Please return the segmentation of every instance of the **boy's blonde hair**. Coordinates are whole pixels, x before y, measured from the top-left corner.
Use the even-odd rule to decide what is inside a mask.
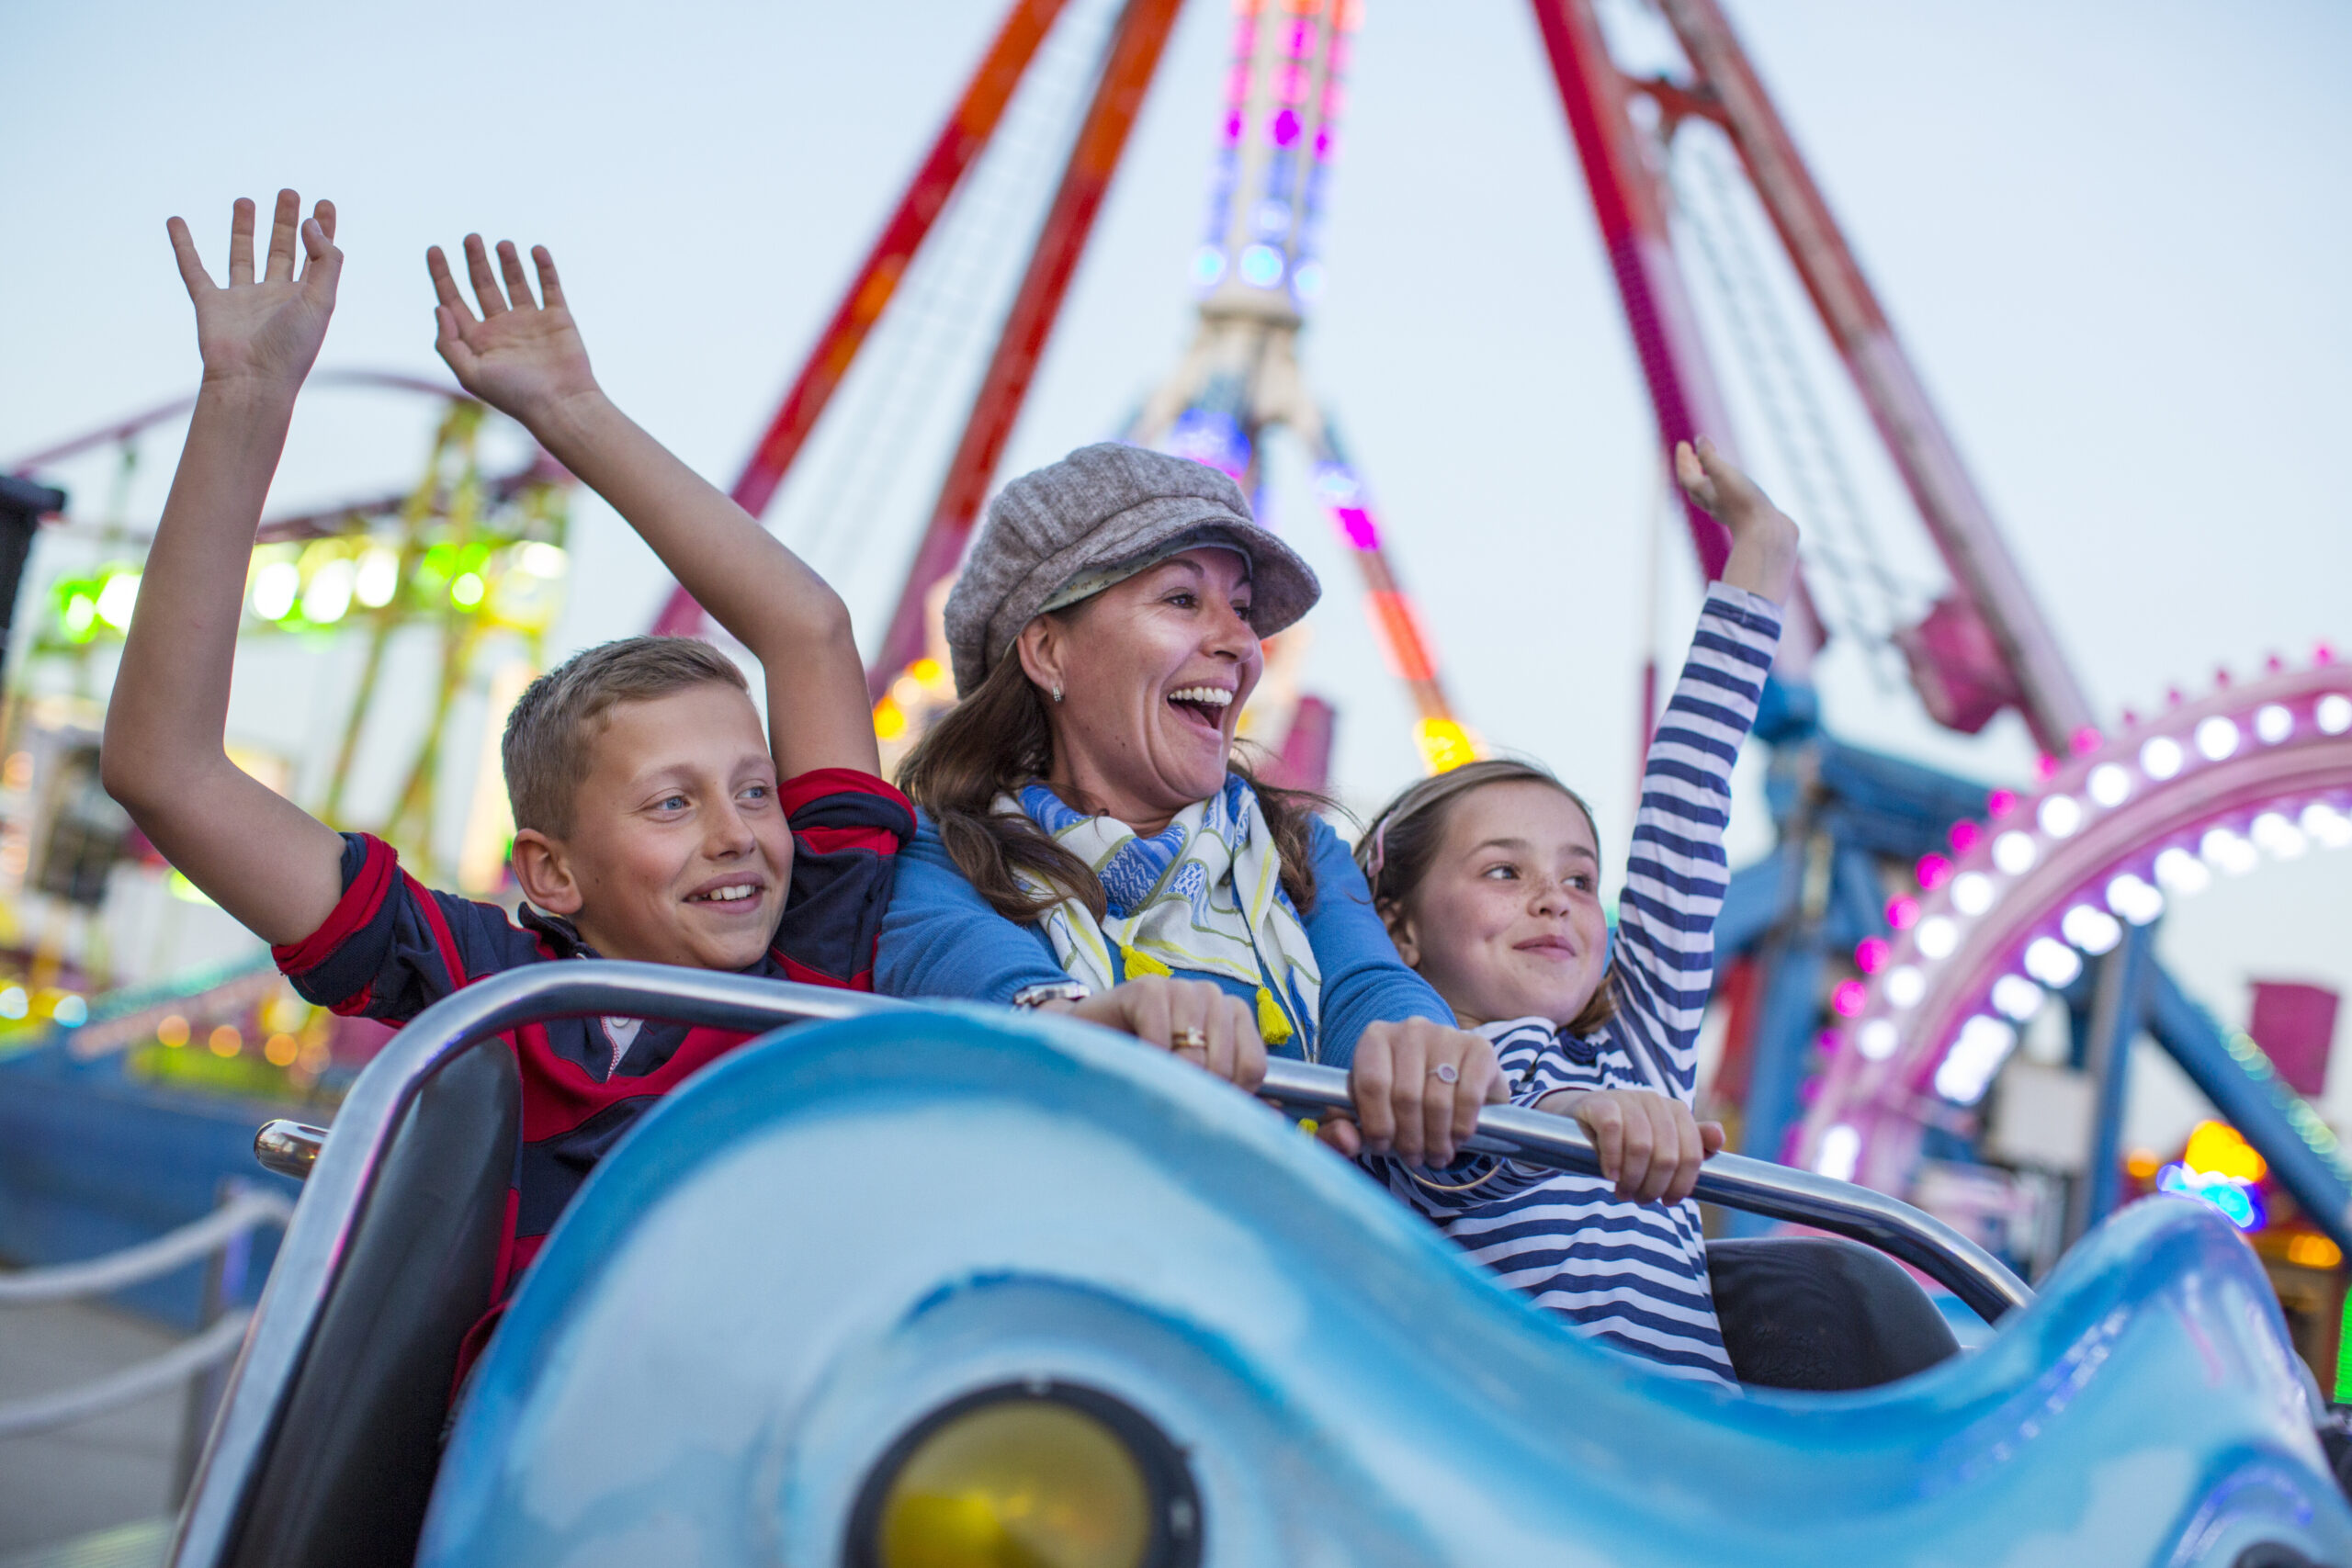
[[[1375,908],[1393,936],[1406,914],[1406,905],[1430,871],[1454,806],[1473,791],[1488,785],[1521,782],[1536,783],[1559,792],[1584,815],[1599,846],[1599,829],[1589,804],[1542,764],[1516,759],[1496,758],[1473,761],[1411,784],[1381,809],[1357,842],[1353,855],[1364,874]],[[1615,1013],[1606,970],[1601,982],[1577,1019],[1566,1025],[1571,1033],[1582,1035],[1598,1029]]]
[[[590,750],[598,721],[617,704],[650,700],[706,683],[725,684],[748,694],[746,679],[734,662],[707,643],[691,637],[643,636],[615,640],[583,650],[529,683],[507,717],[502,743],[502,759],[515,825],[562,839],[571,830],[576,788],[590,768]]]

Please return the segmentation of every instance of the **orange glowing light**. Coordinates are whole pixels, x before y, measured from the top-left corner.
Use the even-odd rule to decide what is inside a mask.
[[[2329,1238],[2320,1235],[2304,1233],[2289,1236],[2286,1247],[2286,1258],[2290,1264],[2320,1269],[2333,1269],[2341,1264],[2343,1257],[2340,1247]]]
[[[2163,1163],[2162,1158],[2154,1151],[2136,1147],[2129,1152],[2126,1161],[2127,1171],[2134,1179],[2145,1181],[2154,1179]]]
[[[165,1046],[175,1048],[185,1046],[190,1038],[190,1028],[188,1021],[180,1015],[173,1014],[165,1017],[158,1023],[156,1032],[158,1040]]]
[[[283,1068],[291,1066],[298,1058],[300,1049],[300,1043],[292,1034],[281,1032],[270,1036],[264,1048],[265,1058],[273,1066]]]
[[[873,712],[875,731],[878,739],[886,740],[892,739],[904,733],[907,728],[907,716],[899,704],[888,695],[875,705]]]
[[[225,1058],[236,1056],[243,1049],[242,1032],[232,1024],[223,1024],[214,1028],[208,1039],[209,1049],[216,1055]]]

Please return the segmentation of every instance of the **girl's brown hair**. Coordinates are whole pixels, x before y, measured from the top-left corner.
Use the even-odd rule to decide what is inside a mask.
[[[1030,923],[1065,897],[1076,897],[1099,921],[1108,908],[1100,879],[1085,862],[1056,842],[1026,817],[998,813],[995,800],[1048,774],[1053,763],[1052,734],[1045,698],[1027,677],[1015,649],[1007,652],[978,688],[933,723],[899,768],[898,785],[935,823],[951,860],[981,897],[1008,919]],[[1236,758],[1229,769],[1250,784],[1280,857],[1282,886],[1302,917],[1312,908],[1316,894],[1310,839],[1313,816],[1325,803],[1314,794],[1272,787]],[[1046,891],[1030,891],[1020,881],[1023,873]]]
[[[1430,871],[1456,804],[1475,790],[1498,784],[1533,782],[1559,792],[1584,815],[1598,844],[1600,832],[1589,804],[1539,763],[1497,757],[1470,762],[1409,785],[1377,814],[1355,846],[1355,858],[1365,875],[1374,907],[1394,937],[1406,916],[1406,907]],[[1579,1015],[1566,1025],[1568,1032],[1581,1036],[1598,1029],[1616,1012],[1608,971]]]

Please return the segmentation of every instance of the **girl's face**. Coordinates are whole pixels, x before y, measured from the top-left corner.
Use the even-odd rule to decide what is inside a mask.
[[[1606,920],[1598,890],[1600,859],[1591,824],[1576,804],[1554,788],[1531,780],[1481,785],[1453,802],[1431,867],[1400,912],[1392,932],[1404,961],[1423,976],[1451,1006],[1463,1027],[1533,1016],[1564,1025],[1579,1016],[1601,982],[1606,954]]]

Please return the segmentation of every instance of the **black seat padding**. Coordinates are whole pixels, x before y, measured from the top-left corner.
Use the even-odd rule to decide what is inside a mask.
[[[339,1280],[325,1303],[311,1348],[295,1376],[278,1430],[267,1450],[228,1562],[243,1568],[412,1564],[439,1460],[439,1442],[462,1339],[489,1306],[519,1132],[519,1083],[512,1051],[494,1039],[467,1053],[428,1083],[397,1132],[372,1197],[360,1217]]]
[[[1835,1391],[1876,1386],[1912,1375],[1959,1353],[1952,1329],[1921,1286],[1896,1261],[1865,1246],[1841,1238],[1806,1235],[1713,1241],[1706,1246],[1711,1287],[1727,1352],[1741,1383],[1795,1390]]]

